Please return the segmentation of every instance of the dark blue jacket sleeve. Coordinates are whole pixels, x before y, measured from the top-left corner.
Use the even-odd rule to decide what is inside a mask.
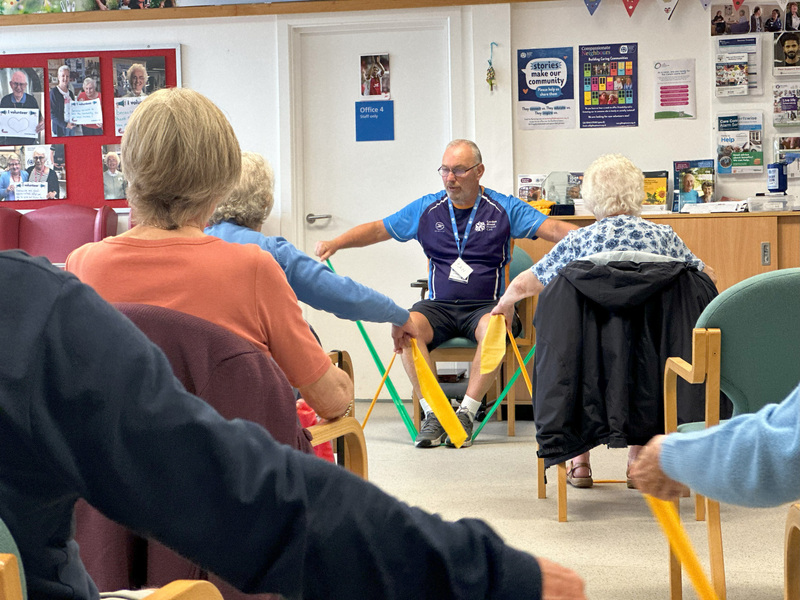
[[[466,519],[453,524],[404,504],[340,468],[276,443],[265,430],[250,422],[224,420],[213,409],[181,388],[164,356],[131,323],[74,278],[68,275],[39,333],[38,358],[47,366],[39,388],[24,396],[37,401],[16,410],[20,427],[28,431],[30,448],[52,469],[52,479],[135,531],[152,536],[247,592],[275,592],[293,598],[437,598],[541,598],[541,578],[537,562],[529,555],[510,548],[483,522]]]

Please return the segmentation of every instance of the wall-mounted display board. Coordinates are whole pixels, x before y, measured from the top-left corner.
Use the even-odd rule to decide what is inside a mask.
[[[176,47],[160,48],[0,55],[0,204],[19,209],[34,209],[61,202],[97,207],[106,204],[114,209],[127,206],[124,196],[124,168],[117,150],[129,116],[148,94],[162,88],[180,86],[180,48]]]

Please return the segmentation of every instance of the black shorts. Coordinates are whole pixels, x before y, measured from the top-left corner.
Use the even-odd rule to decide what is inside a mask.
[[[446,341],[458,337],[464,337],[476,343],[475,330],[481,318],[496,306],[497,301],[453,301],[421,300],[414,304],[410,311],[417,312],[426,317],[433,330],[433,339],[428,345],[428,350],[432,350],[439,346]],[[516,338],[523,326],[515,312],[512,330]]]

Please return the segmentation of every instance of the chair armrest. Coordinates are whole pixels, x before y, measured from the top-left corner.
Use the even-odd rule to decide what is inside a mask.
[[[354,381],[354,372],[352,360],[348,352],[341,350],[330,350],[328,355],[334,365],[346,372],[350,378],[353,383]]]
[[[368,479],[368,467],[366,443],[361,426],[354,417],[340,417],[340,418],[315,425],[308,428],[312,436],[311,445],[315,446],[342,437],[344,441],[345,468],[364,479]]]
[[[204,580],[176,580],[156,590],[151,594],[147,596],[147,600],[224,600],[220,592],[211,582]]]
[[[14,554],[0,554],[0,597],[4,600],[23,600],[23,596],[20,573],[17,559]]]
[[[784,553],[784,596],[785,600],[800,600],[800,504],[794,504],[789,507],[785,528]]]

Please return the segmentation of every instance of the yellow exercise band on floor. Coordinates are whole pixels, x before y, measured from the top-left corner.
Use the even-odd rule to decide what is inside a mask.
[[[646,494],[644,496],[667,538],[672,551],[684,567],[697,593],[700,600],[718,600],[718,597],[705,574],[694,551],[672,503],[660,500]]]
[[[411,344],[412,355],[422,397],[426,400],[454,445],[459,449],[466,440],[467,436],[465,431],[432,371],[419,350],[416,339],[412,338]]]
[[[364,429],[375,405],[377,400],[394,362],[397,353],[393,353],[392,357],[387,368],[386,368],[380,383],[374,396],[370,406],[365,416],[363,423],[361,424],[362,430]]]
[[[505,341],[506,334],[505,317],[501,314],[495,314],[490,317],[486,332],[481,345],[480,370],[481,375],[487,374],[493,372],[501,363],[504,357],[506,348]]]

